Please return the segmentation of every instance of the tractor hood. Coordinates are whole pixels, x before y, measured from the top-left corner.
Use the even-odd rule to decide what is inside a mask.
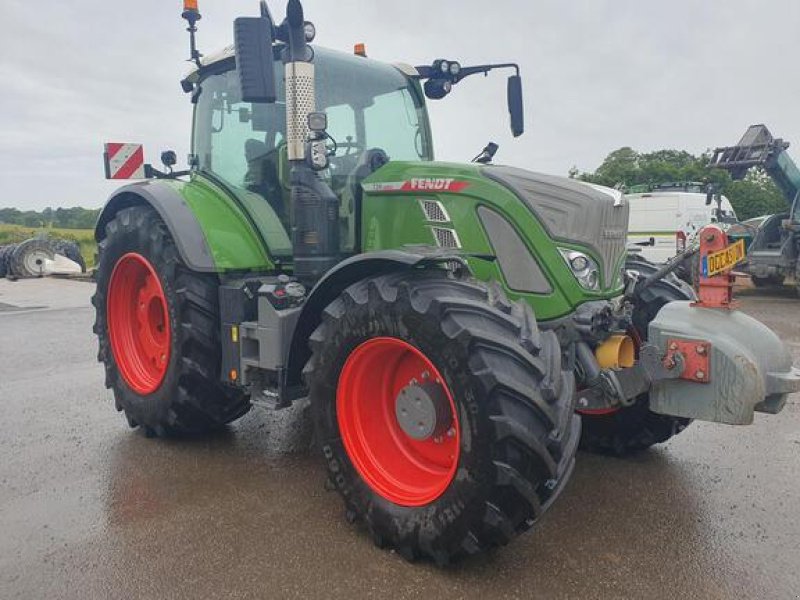
[[[390,161],[367,177],[361,184],[363,192],[362,211],[363,251],[368,252],[424,245],[455,249],[469,257],[470,268],[477,279],[502,281],[509,292],[527,298],[540,320],[560,318],[587,301],[618,297],[623,287],[622,269],[625,255],[628,206],[623,195],[613,190],[568,179],[502,166],[418,161],[414,162]],[[585,254],[593,260],[599,281],[593,287],[580,278],[567,257],[574,252]],[[484,260],[487,255],[496,260]]]
[[[482,174],[509,189],[532,211],[553,240],[589,247],[602,259],[604,281],[613,282],[625,251],[629,212],[629,207],[622,193],[616,190],[561,177],[536,173],[521,169],[503,166],[488,166],[482,170]]]

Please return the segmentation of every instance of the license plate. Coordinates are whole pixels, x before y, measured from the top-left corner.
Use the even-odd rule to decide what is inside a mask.
[[[735,265],[744,260],[746,256],[745,245],[745,241],[742,239],[722,250],[709,254],[702,259],[702,266],[703,276],[710,277],[732,269]]]

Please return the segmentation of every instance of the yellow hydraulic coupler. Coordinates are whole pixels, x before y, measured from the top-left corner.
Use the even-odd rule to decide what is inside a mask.
[[[633,340],[628,335],[617,334],[612,336],[597,347],[595,353],[599,365],[601,369],[617,369],[633,367],[635,362],[635,348]]]

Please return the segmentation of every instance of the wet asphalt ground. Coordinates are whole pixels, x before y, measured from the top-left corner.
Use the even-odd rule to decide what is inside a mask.
[[[669,443],[627,460],[580,455],[573,479],[540,527],[503,549],[446,569],[407,563],[394,553],[376,549],[363,531],[346,523],[338,495],[325,491],[323,468],[315,455],[282,452],[298,438],[287,438],[285,424],[256,409],[221,435],[182,441],[154,440],[128,428],[105,389],[92,332],[91,284],[56,280],[8,282],[0,280],[0,598],[616,598],[800,598],[800,398],[794,396],[779,416],[757,415],[755,425],[742,428],[696,423]],[[800,363],[800,301],[788,287],[782,291],[743,290],[740,295],[741,307],[780,333]]]

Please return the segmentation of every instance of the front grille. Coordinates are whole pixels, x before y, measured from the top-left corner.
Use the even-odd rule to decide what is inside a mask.
[[[461,248],[461,243],[455,230],[436,227],[433,227],[432,229],[437,245],[444,248]]]
[[[602,220],[603,227],[600,235],[600,239],[596,244],[600,252],[604,265],[603,271],[605,287],[614,287],[620,283],[622,265],[621,260],[625,255],[627,242],[628,210],[622,210],[618,207],[606,206]]]
[[[615,287],[619,282],[621,262],[625,253],[629,206],[624,199],[615,197],[615,191],[565,178],[535,173],[509,167],[492,166],[483,170],[483,174],[507,187],[532,211],[553,240],[577,244],[591,249],[601,258],[604,289]]]

